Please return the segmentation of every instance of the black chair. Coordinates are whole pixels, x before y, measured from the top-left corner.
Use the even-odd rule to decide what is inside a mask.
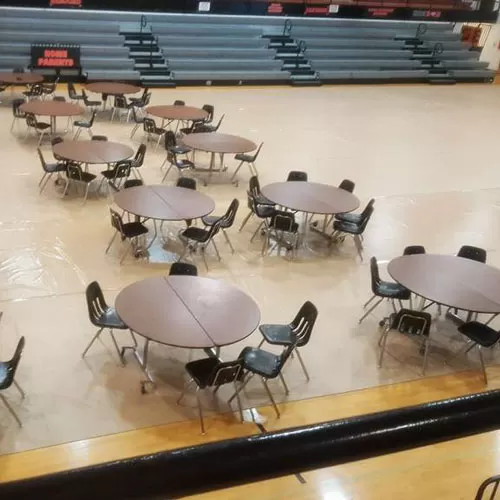
[[[15,386],[20,393],[22,398],[25,399],[25,393],[15,379],[15,377],[24,348],[25,344],[25,337],[21,337],[18,343],[13,356],[10,360],[4,362],[0,362],[0,391],[7,389],[13,385]],[[19,426],[22,427],[22,422],[11,406],[6,398],[0,393],[0,398],[9,411],[15,419]]]
[[[65,172],[67,167],[66,163],[47,163],[44,158],[42,152],[40,148],[37,148],[37,151],[40,161],[44,173],[38,185],[40,188],[40,194],[42,193],[48,182],[54,173],[57,173],[59,177],[61,172]]]
[[[77,93],[73,83],[72,82],[68,82],[67,84],[68,96],[72,101],[83,101],[84,98],[82,94]]]
[[[72,140],[77,140],[80,135],[83,129],[86,129],[91,139],[93,134],[91,129],[94,123],[95,118],[96,114],[96,111],[94,110],[91,115],[90,119],[88,121],[82,120],[77,120],[73,122],[73,125],[78,127],[78,128]]]
[[[108,194],[111,195],[111,189],[117,191],[121,188],[121,183],[127,180],[130,175],[131,171],[131,165],[129,161],[120,161],[115,164],[112,168],[105,170],[101,172],[102,178],[101,182],[99,186],[99,191],[101,188],[103,183],[106,181],[108,188]]]
[[[359,223],[342,220],[335,220],[333,223],[333,232],[331,236],[331,243],[344,242],[346,234],[352,236],[354,240],[358,254],[361,260],[363,260],[362,252],[363,248],[362,242],[363,238],[363,234],[372,215],[374,210],[373,205],[363,212],[362,217]]]
[[[419,352],[423,357],[422,373],[425,374],[427,366],[428,353],[430,345],[430,329],[432,321],[431,315],[425,312],[408,309],[402,309],[396,313],[391,314],[385,324],[379,341],[380,353],[378,367],[382,366],[388,336],[391,331],[395,332],[399,335],[403,334],[418,340],[420,344]]]
[[[157,148],[162,137],[165,132],[163,128],[157,126],[155,121],[151,118],[146,118],[146,116],[143,120],[143,128],[146,141],[148,141],[152,139],[155,134],[158,138],[156,144],[156,148]]]
[[[164,147],[167,153],[167,156],[164,160],[160,167],[161,170],[168,160],[172,165],[172,159],[174,158],[168,156],[169,151],[175,155],[182,155],[192,151],[192,149],[182,144],[178,144],[174,132],[170,130],[166,130],[164,136]],[[191,162],[190,163],[194,165],[195,165]]]
[[[286,180],[289,181],[296,181],[307,182],[308,180],[308,175],[306,172],[300,171],[290,171],[288,175]]]
[[[117,235],[120,234],[122,241],[129,240],[129,244],[127,247],[120,260],[121,265],[125,257],[132,249],[134,245],[137,247],[138,238],[148,232],[148,228],[139,221],[138,220],[131,222],[124,223],[121,216],[117,212],[110,208],[111,224],[115,231],[113,236],[109,243],[105,253],[107,254],[113,243]]]
[[[61,102],[66,102],[66,98],[63,96],[54,96],[52,99],[52,101]]]
[[[302,306],[290,324],[266,324],[260,325],[259,329],[263,337],[258,347],[260,348],[265,341],[272,345],[279,345],[283,346],[296,345],[296,353],[307,380],[311,380],[298,348],[305,346],[309,341],[317,318],[318,312],[316,307],[311,301],[306,301]]]
[[[134,103],[128,103],[127,98],[123,95],[116,95],[114,98],[113,109],[111,117],[111,121],[113,121],[114,117],[117,112],[120,113],[120,111],[127,111],[127,121],[129,121],[130,115],[134,107]]]
[[[290,393],[282,374],[282,370],[286,362],[297,346],[293,343],[286,346],[281,354],[277,355],[259,348],[245,347],[237,358],[243,359],[243,367],[249,374],[236,392],[229,400],[229,404],[236,395],[242,390],[255,374],[260,376],[265,389],[279,419],[280,413],[278,408],[267,383],[268,379],[273,379],[279,377],[284,386],[286,394]]]
[[[476,261],[482,263],[486,263],[487,257],[487,251],[479,247],[464,245],[458,250],[457,256],[460,257]]]
[[[100,107],[102,105],[102,101],[94,100],[90,100],[87,95],[84,89],[82,89],[82,99],[86,107],[91,109],[96,112],[96,108]]]
[[[64,140],[61,136],[56,136],[51,139],[51,144],[52,148],[58,144],[59,144],[65,141]],[[56,160],[62,162],[66,163],[66,160],[62,157],[55,154],[53,150],[53,155]]]
[[[103,135],[92,135],[91,140],[96,141],[100,141],[104,142],[108,141],[108,137]]]
[[[216,222],[220,221],[220,228],[227,242],[231,249],[232,253],[234,253],[234,248],[225,230],[232,227],[239,207],[239,202],[237,199],[233,199],[226,212],[223,216],[213,216],[211,215],[202,217],[202,221],[205,226],[211,226]]]
[[[341,221],[348,222],[356,224],[360,224],[367,216],[369,211],[373,209],[375,199],[370,199],[369,201],[361,213],[344,213],[335,215],[335,219]]]
[[[17,67],[13,69],[13,73],[21,74],[25,72],[25,69],[22,67]]]
[[[216,125],[211,125],[209,122],[205,121],[201,123],[195,123],[191,133],[210,133],[217,132],[220,127],[225,116],[224,114],[223,114]]]
[[[338,188],[341,189],[342,189],[351,193],[353,193],[355,187],[355,183],[352,181],[348,179],[344,179],[339,185]]]
[[[55,78],[57,79],[54,82],[50,83],[42,83],[41,86],[42,95],[42,99],[47,97],[51,95],[56,91],[58,82],[59,82],[59,78]]]
[[[29,86],[27,90],[22,92],[23,94],[28,100],[36,98],[41,98],[43,94],[43,88],[41,84],[35,84],[30,86]]]
[[[169,276],[174,276],[178,275],[185,276],[198,276],[198,271],[196,266],[192,264],[188,263],[178,262],[174,262],[171,266],[169,272]]]
[[[83,171],[79,164],[72,163],[68,163],[66,167],[66,183],[63,195],[64,196],[67,194],[70,184],[76,183],[77,184],[85,184],[85,190],[83,204],[85,204],[87,200],[89,190],[91,183],[95,180],[97,176],[88,172]]]
[[[143,180],[139,179],[127,179],[123,184],[122,189],[127,189],[133,187],[143,186],[144,184]]]
[[[424,246],[420,245],[411,245],[413,246],[408,246],[404,248],[403,255],[412,255],[425,254],[426,250]]]
[[[140,126],[144,124],[144,117],[138,115],[137,111],[135,106],[131,108],[132,115],[135,125],[131,132],[130,137],[132,139],[136,132],[139,127]]]
[[[13,120],[10,129],[11,133],[14,129],[17,120],[26,118],[26,113],[22,111],[21,112],[20,106],[26,102],[25,99],[13,99],[12,104],[12,108]]]
[[[478,353],[483,373],[485,385],[489,384],[488,383],[487,375],[482,350],[484,348],[491,348],[497,344],[500,339],[500,333],[487,325],[476,321],[472,321],[462,324],[458,329],[458,331],[467,337],[473,344],[466,344],[464,354],[467,353],[475,347],[477,348]]]
[[[213,122],[215,110],[214,106],[209,104],[204,104],[201,109],[207,112],[207,117],[204,121],[204,123],[208,124]]]
[[[259,146],[257,150],[254,155],[240,153],[235,155],[235,160],[241,161],[240,162],[231,178],[233,182],[238,172],[243,164],[246,163],[248,166],[251,176],[258,176],[258,172],[256,167],[255,162],[259,154],[264,143],[262,142]]]
[[[175,100],[173,104],[175,106],[185,106],[185,101],[181,100]]]
[[[36,147],[39,147],[45,135],[50,133],[51,127],[49,123],[43,122],[39,122],[36,118],[34,114],[30,113],[26,113],[25,116],[27,126],[27,130],[25,136],[26,139],[32,129],[36,133],[40,134],[38,143]]]
[[[249,183],[249,189],[247,192],[247,204],[250,211],[242,222],[239,231],[241,231],[251,217],[256,214],[254,211],[254,205],[258,206],[261,213],[264,218],[270,217],[274,212],[274,203],[269,200],[264,196],[262,194],[260,188],[260,184],[257,176],[251,176]],[[264,213],[268,213],[271,215],[264,215]],[[270,208],[273,210],[268,210]]]
[[[167,150],[167,155],[162,165],[162,167],[167,160],[170,164],[162,179],[162,183],[165,181],[172,167],[176,168],[179,176],[183,176],[183,172],[189,170],[194,171],[195,167],[194,163],[186,159],[178,159],[177,155],[174,151]]]
[[[148,93],[148,88],[145,87],[140,97],[132,97],[128,100],[130,100],[130,102],[136,103],[144,101],[145,98]]]
[[[197,187],[195,179],[184,177],[179,177],[176,183],[176,187],[180,187],[193,190],[196,190]]]
[[[238,406],[241,420],[243,423],[243,413],[238,388],[236,382],[243,382],[243,360],[239,359],[227,362],[223,362],[215,358],[211,357],[190,362],[186,364],[185,368],[190,377],[178,399],[177,404],[182,400],[187,389],[192,383],[196,383],[196,393],[200,424],[202,434],[205,434],[205,430],[201,403],[199,395],[199,391],[209,388],[214,388],[216,392],[222,385],[233,384],[238,403]]]
[[[221,258],[219,252],[215,243],[214,238],[220,229],[221,221],[217,221],[207,229],[192,226],[185,229],[179,234],[180,240],[184,243],[185,247],[183,252],[177,261],[181,261],[188,251],[192,259],[199,249],[202,256],[205,266],[208,272],[208,265],[205,254],[206,248],[211,241],[220,262]]]
[[[104,329],[108,329],[115,348],[119,357],[121,362],[123,363],[122,355],[114,334],[113,330],[129,330],[128,326],[120,319],[114,308],[107,305],[101,287],[97,281],[94,281],[86,287],[86,299],[89,318],[91,323],[98,328],[96,333],[81,355],[83,359],[90,348],[99,337]],[[134,334],[130,331],[135,347],[137,344]]]
[[[376,298],[379,299],[374,305],[367,310],[359,320],[359,324],[384,300],[390,300],[393,306],[394,312],[397,312],[395,307],[394,300],[398,300],[402,310],[403,306],[401,301],[410,299],[410,291],[404,287],[396,283],[388,282],[381,280],[377,260],[374,256],[370,260],[371,282],[371,287],[373,295],[364,305],[363,308],[366,309],[371,302]]]
[[[144,164],[147,147],[145,144],[140,144],[132,160],[128,160],[130,163],[133,170],[132,171],[137,178],[143,179],[141,174],[140,169]]]
[[[275,240],[275,245],[268,251],[271,252],[277,245],[278,249],[283,247],[288,251],[292,251],[292,258],[295,258],[299,240],[299,225],[295,220],[295,216],[293,212],[275,210],[271,217],[267,227],[267,235],[262,250],[262,254],[265,254],[268,250],[271,239]]]

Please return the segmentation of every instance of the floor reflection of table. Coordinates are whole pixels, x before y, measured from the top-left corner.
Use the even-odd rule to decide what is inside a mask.
[[[211,213],[215,208],[215,202],[208,196],[197,191],[180,187],[160,185],[131,187],[115,194],[114,203],[127,212],[147,220],[154,220],[154,235],[146,249],[151,247],[158,234],[156,221],[181,221],[200,218]],[[172,255],[172,260],[177,260],[177,255]]]
[[[234,286],[221,281],[203,277],[183,276],[171,276],[150,278],[131,284],[119,293],[115,303],[117,312],[120,317],[131,330],[145,338],[144,352],[142,358],[135,349],[134,354],[138,360],[149,382],[155,382],[148,370],[148,349],[151,341],[166,345],[190,349],[204,349],[210,355],[217,355],[220,348],[240,341],[252,334],[259,324],[260,318],[259,308],[252,298]]]

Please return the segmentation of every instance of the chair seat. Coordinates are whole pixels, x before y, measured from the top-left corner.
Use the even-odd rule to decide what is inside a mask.
[[[77,120],[78,121],[74,121],[74,125],[79,127],[86,128],[90,128],[91,126],[89,122],[85,121]]]
[[[210,357],[190,362],[186,364],[185,368],[189,375],[201,389],[205,388],[209,385],[212,373],[215,370],[219,363],[218,359]]]
[[[403,300],[409,300],[411,295],[410,291],[404,287],[396,283],[386,282],[380,282],[377,286],[377,290],[376,295],[385,297],[387,298]]]
[[[333,226],[334,230],[354,235],[358,235],[362,233],[364,228],[359,224],[352,222],[345,221],[341,220],[335,220]]]
[[[259,327],[260,331],[268,343],[278,345],[288,345],[294,342],[295,336],[290,326],[289,325],[269,324],[264,324]]]
[[[101,327],[117,329],[128,329],[127,325],[120,319],[116,312],[114,308],[109,307],[98,319],[97,321]]]
[[[115,180],[113,179],[117,178],[116,173],[116,169],[114,168],[111,169],[100,172],[102,173],[100,174],[108,180]],[[125,175],[120,175],[122,176],[117,176],[120,177],[125,177]]]
[[[88,101],[84,104],[87,106],[98,106],[102,105],[102,102],[100,101],[94,101],[86,100]]]
[[[176,167],[181,170],[183,169],[194,168],[196,168],[195,167],[194,163],[188,160],[177,160],[176,163]]]
[[[48,173],[65,172],[66,170],[66,164],[64,163],[51,163],[45,165],[45,169]]]
[[[299,226],[297,222],[293,222],[290,226],[287,221],[283,220],[279,220],[277,228],[273,220],[269,226],[277,231],[283,231],[291,233],[297,233],[299,228]],[[283,227],[279,227],[279,226],[283,225]]]
[[[211,226],[223,218],[220,216],[210,216],[210,215],[202,218],[202,222],[207,226]],[[230,225],[228,222],[224,223],[225,222],[221,223],[220,227],[225,229],[226,228],[230,227]]]
[[[498,341],[500,337],[500,333],[486,325],[476,321],[473,321],[462,324],[458,329],[459,333],[460,332],[478,344],[484,347],[490,347]]]
[[[97,176],[88,172],[83,172],[82,170],[80,177],[70,177],[71,180],[79,181],[87,183],[89,183],[96,179]]]
[[[43,122],[37,122],[36,127],[39,130],[46,130],[50,128],[50,124]]]
[[[193,150],[187,146],[181,145],[177,145],[168,148],[169,151],[175,154],[185,154]]]
[[[343,214],[339,214],[335,215],[335,219],[339,221],[342,221],[356,224],[360,224],[362,220],[362,218],[361,214],[353,213],[341,213]]]
[[[4,389],[8,387],[6,384],[8,376],[8,363],[2,362],[0,362],[0,390]]]
[[[244,367],[257,374],[267,378],[273,378],[278,375],[280,357],[267,351],[261,349],[250,347],[246,347],[240,353],[239,358],[243,357],[244,363]]]
[[[123,231],[126,238],[133,238],[147,233],[148,229],[142,223],[138,221],[126,223],[122,225]]]
[[[246,154],[238,153],[240,154],[236,154],[234,158],[237,160],[245,162],[252,162],[254,161],[254,157],[255,156]]]
[[[205,229],[193,226],[191,226],[183,231],[181,234],[182,237],[193,240],[197,242],[203,242],[206,240],[208,232]]]
[[[256,215],[261,218],[269,218],[273,216],[276,212],[275,208],[268,205],[257,205],[256,210]]]

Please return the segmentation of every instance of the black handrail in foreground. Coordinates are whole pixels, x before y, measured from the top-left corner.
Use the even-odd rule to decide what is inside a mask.
[[[500,427],[500,391],[496,390],[457,398],[286,430],[191,447],[118,461],[20,481],[0,484],[0,498],[12,500],[41,498],[55,500],[105,499],[110,500],[143,499],[170,499],[345,463],[401,451],[493,430]]]

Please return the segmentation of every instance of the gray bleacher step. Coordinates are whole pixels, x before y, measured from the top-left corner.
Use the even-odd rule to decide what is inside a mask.
[[[297,64],[293,63],[287,63],[283,64],[282,69],[285,70],[311,70],[311,65],[307,62]]]
[[[142,85],[149,87],[175,87],[176,85],[175,81],[162,75],[148,75],[144,76],[141,76],[140,80],[141,80]]]
[[[141,57],[134,57],[135,64],[148,64],[148,67],[151,63],[154,65],[160,64],[164,64],[164,59],[162,56],[152,57],[147,56],[143,56]]]
[[[291,40],[284,43],[280,42],[270,42],[268,48],[275,49],[297,49],[297,45],[295,41]]]
[[[277,53],[276,52],[275,59],[290,59],[303,58],[303,54],[302,53],[292,52],[281,52],[281,51]]]
[[[321,86],[322,84],[321,80],[318,79],[314,77],[312,78],[306,79],[300,78],[302,79],[298,79],[293,76],[291,78],[291,85],[294,86]]]
[[[145,71],[154,71],[152,70],[159,71],[166,71],[168,70],[168,66],[164,63],[153,63],[152,65],[148,63],[140,63],[134,65],[134,69],[142,72]]]
[[[131,51],[129,52],[129,56],[133,58],[137,58],[149,56],[154,57],[163,57],[163,56],[161,52],[157,50],[153,50],[153,52],[152,53],[150,49],[149,50],[135,51]]]
[[[453,85],[457,83],[457,82],[454,78],[449,76],[450,75],[446,75],[446,77],[439,77],[439,75],[433,75],[428,78],[428,83],[432,85]]]

